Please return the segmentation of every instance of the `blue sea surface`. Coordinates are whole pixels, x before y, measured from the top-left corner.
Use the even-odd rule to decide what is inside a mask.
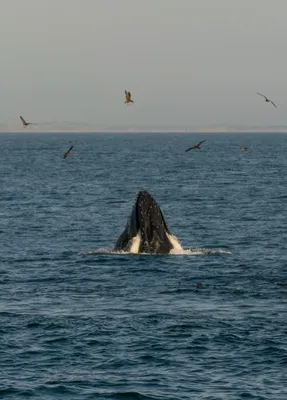
[[[97,399],[142,400],[226,399],[263,400],[287,400],[287,286],[279,286],[287,280],[287,134],[40,134],[24,132],[0,136],[0,399],[83,400]],[[175,255],[150,255],[116,254],[110,252],[124,227],[138,191],[143,189],[149,191],[161,208],[171,232],[176,235],[183,247],[192,251]],[[184,149],[204,139],[202,150],[185,153]],[[75,141],[72,157],[63,160],[63,154],[70,146],[69,141]],[[240,153],[239,146],[248,146],[248,151]]]

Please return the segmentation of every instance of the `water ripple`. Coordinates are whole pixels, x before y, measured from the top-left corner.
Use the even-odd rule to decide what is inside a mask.
[[[80,138],[88,144],[83,150],[79,149],[73,159],[63,161],[61,149],[66,146],[67,135],[0,134],[1,164],[0,293],[0,399],[68,399],[217,400],[228,399],[285,400],[287,396],[285,369],[287,364],[286,327],[287,288],[286,240],[287,144],[285,135],[257,135],[217,134],[207,135],[210,148],[185,156],[181,150],[186,148],[187,135],[82,135],[72,134],[74,139]],[[136,194],[139,189],[149,190],[161,206],[171,231],[178,237],[185,250],[179,254],[161,256],[121,254],[111,251],[124,226]],[[236,152],[243,142],[250,150],[243,154]]]

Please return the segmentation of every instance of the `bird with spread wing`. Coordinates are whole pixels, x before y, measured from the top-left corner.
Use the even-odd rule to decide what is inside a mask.
[[[64,160],[65,159],[72,154],[71,153],[71,152],[74,146],[73,143],[72,146],[68,149],[69,150],[65,152],[63,158],[64,156]]]
[[[20,117],[20,118],[22,122],[24,127],[26,127],[31,124],[33,123],[27,122],[26,122],[24,118],[21,116]]]
[[[125,104],[131,103],[135,103],[134,102],[131,98],[131,93],[125,90],[125,97],[126,99]]]
[[[201,144],[206,141],[204,140],[202,141],[201,141],[197,144],[185,150],[185,152],[187,152],[193,149],[195,149],[200,150],[201,148]]]
[[[270,102],[274,105],[273,106],[277,108],[277,107],[274,102],[269,99],[264,95],[260,93],[257,92],[257,94],[263,97],[264,97],[266,102]]]

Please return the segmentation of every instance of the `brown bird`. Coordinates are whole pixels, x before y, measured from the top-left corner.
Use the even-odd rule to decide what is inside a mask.
[[[63,159],[66,159],[68,155],[69,157],[71,154],[72,148],[73,150],[74,145],[73,145],[67,150],[69,151],[65,152],[63,157],[65,158]]]
[[[246,147],[240,147],[240,151],[247,151],[248,148]]]
[[[191,147],[185,150],[185,152],[187,152],[193,149],[195,149],[200,150],[201,148],[201,144],[206,141],[204,140],[200,142],[194,146]]]
[[[131,93],[126,91],[125,89],[125,95],[126,99],[125,104],[131,103],[135,103],[133,102],[135,101],[131,100]]]
[[[257,92],[257,94],[263,97],[264,97],[266,102],[271,102],[274,106],[274,107],[278,108],[277,107],[274,102],[270,100],[264,95]]]
[[[33,123],[27,122],[26,122],[24,118],[21,116],[20,117],[20,118],[22,122],[24,127],[26,127],[31,124]]]

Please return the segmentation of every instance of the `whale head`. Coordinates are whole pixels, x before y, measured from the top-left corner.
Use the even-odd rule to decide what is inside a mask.
[[[124,231],[120,236],[116,243],[115,250],[130,251],[136,253],[143,253],[166,254],[170,252],[173,248],[173,246],[170,239],[171,235],[164,217],[159,206],[151,195],[146,191],[140,191],[137,195],[136,200],[131,213],[129,217]]]

